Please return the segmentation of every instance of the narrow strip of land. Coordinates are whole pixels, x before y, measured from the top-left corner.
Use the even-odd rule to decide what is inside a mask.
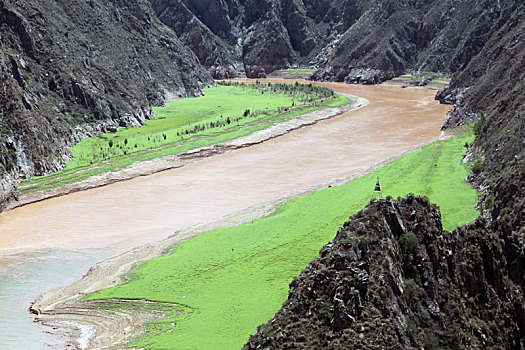
[[[159,157],[147,160],[137,161],[121,169],[104,172],[73,183],[69,183],[53,188],[43,190],[23,191],[17,200],[12,201],[7,205],[6,210],[10,210],[14,208],[51,198],[63,196],[67,194],[103,186],[110,184],[156,173],[166,170],[182,167],[192,162],[237,149],[254,145],[285,134],[300,128],[314,124],[322,120],[328,119],[365,106],[370,103],[364,98],[343,93],[338,94],[349,98],[351,102],[338,107],[325,107],[293,118],[247,135],[236,138],[232,140],[190,150],[183,153]]]

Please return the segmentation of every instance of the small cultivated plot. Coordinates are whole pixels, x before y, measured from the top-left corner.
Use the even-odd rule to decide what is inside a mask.
[[[450,84],[452,78],[448,77],[441,76],[441,73],[426,72],[422,72],[415,75],[410,73],[401,75],[390,80],[389,83],[392,83],[396,85],[411,85],[415,81],[420,79],[417,78],[423,78],[426,82],[425,87],[431,89],[437,90]],[[418,82],[421,83],[421,81]]]
[[[140,266],[126,283],[91,295],[86,300],[113,299],[139,299],[174,304],[174,310],[171,317],[150,323],[145,336],[127,346],[150,349],[240,349],[261,323],[266,323],[279,309],[287,297],[290,283],[334,236],[341,225],[370,201],[378,175],[384,195],[396,197],[412,193],[428,196],[432,202],[440,206],[445,230],[450,230],[474,220],[479,214],[476,210],[477,192],[463,181],[469,173],[462,161],[465,143],[471,143],[473,137],[464,135],[458,138],[434,142],[419,150],[404,156],[370,174],[340,186],[322,189],[292,200],[281,206],[270,216],[242,225],[220,229],[195,237],[177,245],[168,255],[148,261]]]
[[[280,72],[284,72],[299,73],[311,73],[315,72],[315,69],[301,68],[292,68],[288,69],[281,69],[276,71]]]
[[[446,86],[446,85],[450,84],[451,80],[451,78],[447,77],[440,77],[436,79],[431,80],[429,84],[435,84],[442,85]]]
[[[277,70],[273,72],[269,75],[270,78],[274,78],[295,79],[305,79],[311,76],[315,71],[315,69],[301,68],[294,68],[292,69],[283,69]]]
[[[64,170],[49,175],[31,178],[23,181],[20,187],[20,191],[42,190],[80,181],[94,175],[119,170],[136,162],[181,153],[241,137],[294,117],[325,107],[337,107],[350,102],[347,98],[334,94],[333,90],[308,84],[276,84],[221,82],[218,87],[203,89],[204,96],[168,102],[165,107],[156,107],[157,117],[146,121],[143,126],[136,128],[119,128],[117,132],[108,132],[99,136],[85,139],[72,148],[73,159],[67,162]]]

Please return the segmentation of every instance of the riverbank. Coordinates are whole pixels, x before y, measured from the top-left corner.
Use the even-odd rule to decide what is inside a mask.
[[[97,290],[117,285],[123,282],[140,262],[164,255],[173,246],[190,237],[223,227],[228,227],[250,222],[249,230],[253,230],[254,220],[270,215],[285,202],[326,187],[342,185],[359,176],[362,183],[364,173],[325,183],[298,194],[249,209],[213,222],[183,230],[167,240],[135,250],[97,264],[82,280],[69,287],[46,293],[33,304],[32,311],[38,314],[38,320],[44,323],[75,319],[90,324],[97,331],[96,343],[91,344],[95,347],[99,347],[126,341],[144,335],[143,321],[152,322],[153,316],[144,319],[144,311],[140,308],[118,308],[119,316],[112,313],[108,320],[107,308],[100,307],[102,301],[96,300],[78,302],[84,297]],[[421,166],[423,158],[428,164],[428,169],[435,172],[434,163],[438,164],[442,158],[449,164],[452,153],[439,149],[443,143],[435,143],[424,148],[426,153],[417,152],[419,157],[412,153],[388,166],[391,175],[398,172],[397,168],[406,168],[406,159],[415,158],[408,162],[413,165],[420,164],[412,167],[415,173],[426,172],[427,165]],[[434,175],[435,179],[427,179],[425,186],[436,180],[441,183],[432,185],[434,198],[437,198],[438,203],[446,207],[442,214],[448,217],[453,216],[452,212],[460,211],[466,203],[457,203],[456,207],[447,204],[450,198],[440,198],[439,187],[456,188],[455,182],[461,182],[467,171],[448,177],[448,180],[438,179],[439,175]],[[180,314],[188,313],[188,306],[180,302],[175,302],[170,306]],[[450,144],[454,141],[454,157],[461,156],[462,140],[442,141]],[[352,197],[361,196],[355,188],[335,188],[331,191],[352,193]],[[463,222],[462,213],[459,218],[455,217],[445,222],[449,229]],[[388,159],[365,172],[369,173],[392,160]],[[344,204],[357,210],[360,204],[351,202]],[[122,329],[111,333],[111,338],[103,329]],[[395,188],[391,180],[384,180],[389,189]],[[158,313],[159,318],[174,319],[164,314]],[[334,234],[329,227],[323,230],[329,235]],[[108,305],[112,305],[116,299],[104,300]],[[373,182],[375,174],[367,176]],[[115,322],[121,322],[121,327],[115,327]],[[338,195],[333,193],[330,198],[334,200]],[[396,190],[386,193],[396,195]],[[394,183],[400,183],[404,180],[394,180]],[[471,203],[475,205],[475,194]],[[386,176],[383,168],[382,178]],[[448,138],[443,135],[440,139]],[[282,215],[282,208],[278,215]],[[363,199],[356,201],[361,203]],[[291,207],[287,203],[286,208]],[[303,206],[301,212],[305,211]]]
[[[327,107],[304,114],[255,132],[251,134],[218,144],[199,148],[180,154],[172,155],[136,162],[120,170],[102,173],[77,182],[50,189],[27,192],[23,192],[16,201],[11,201],[6,207],[6,211],[11,209],[47,199],[63,196],[68,194],[108,185],[114,183],[152,174],[171,169],[182,167],[192,162],[237,149],[254,145],[291,132],[300,128],[361,108],[369,103],[365,98],[342,93],[337,94],[349,98],[351,102],[339,107]]]
[[[363,172],[372,165],[414,147],[439,135],[439,129],[445,119],[446,107],[436,103],[432,92],[424,89],[405,89],[377,86],[357,86],[332,83],[319,83],[340,92],[363,96],[371,102],[368,106],[250,147],[240,149],[191,163],[184,167],[32,204],[0,214],[4,243],[7,253],[41,249],[93,249],[105,251],[107,247],[118,250],[104,256],[106,258],[167,237],[177,230],[221,217],[240,210],[289,195],[334,178]],[[45,289],[50,289],[61,285],[58,278],[53,286]],[[84,266],[85,272],[95,263]],[[38,294],[43,290],[34,285]],[[19,310],[23,314],[27,306]]]

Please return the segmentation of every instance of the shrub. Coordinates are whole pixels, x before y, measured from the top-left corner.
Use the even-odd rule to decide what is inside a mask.
[[[113,145],[113,141],[110,139],[108,143],[109,147],[111,148]]]
[[[407,232],[409,233],[403,234],[401,235],[399,239],[399,243],[403,252],[408,253],[414,253],[419,243],[417,236],[412,232]]]
[[[475,122],[474,126],[474,130],[473,130],[475,135],[478,136],[481,134],[485,126],[486,122],[486,117],[484,113],[482,113],[480,118]]]
[[[475,162],[472,168],[472,172],[476,175],[478,175],[483,170],[484,166],[484,164],[480,161],[479,160]]]
[[[430,332],[429,333],[425,333],[424,337],[424,341],[425,349],[431,350],[435,350],[440,349],[440,344],[439,339],[434,333]]]
[[[492,210],[494,206],[494,198],[493,196],[489,196],[485,201],[484,204],[486,209]]]
[[[150,92],[148,92],[147,96],[147,100],[148,100],[150,104],[154,102],[154,101],[158,99],[158,94],[152,91]]]

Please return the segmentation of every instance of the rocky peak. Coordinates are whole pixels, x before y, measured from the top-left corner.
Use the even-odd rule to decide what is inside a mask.
[[[308,347],[328,349],[361,348],[395,348],[399,346],[410,349],[467,348],[488,347],[502,349],[519,348],[525,346],[524,251],[516,242],[516,236],[501,232],[497,233],[482,219],[451,233],[442,230],[440,210],[425,198],[410,195],[398,201],[386,200],[375,201],[353,217],[339,229],[335,237],[290,285],[289,297],[279,312],[265,325],[261,326],[245,345],[244,349],[298,349]]]

